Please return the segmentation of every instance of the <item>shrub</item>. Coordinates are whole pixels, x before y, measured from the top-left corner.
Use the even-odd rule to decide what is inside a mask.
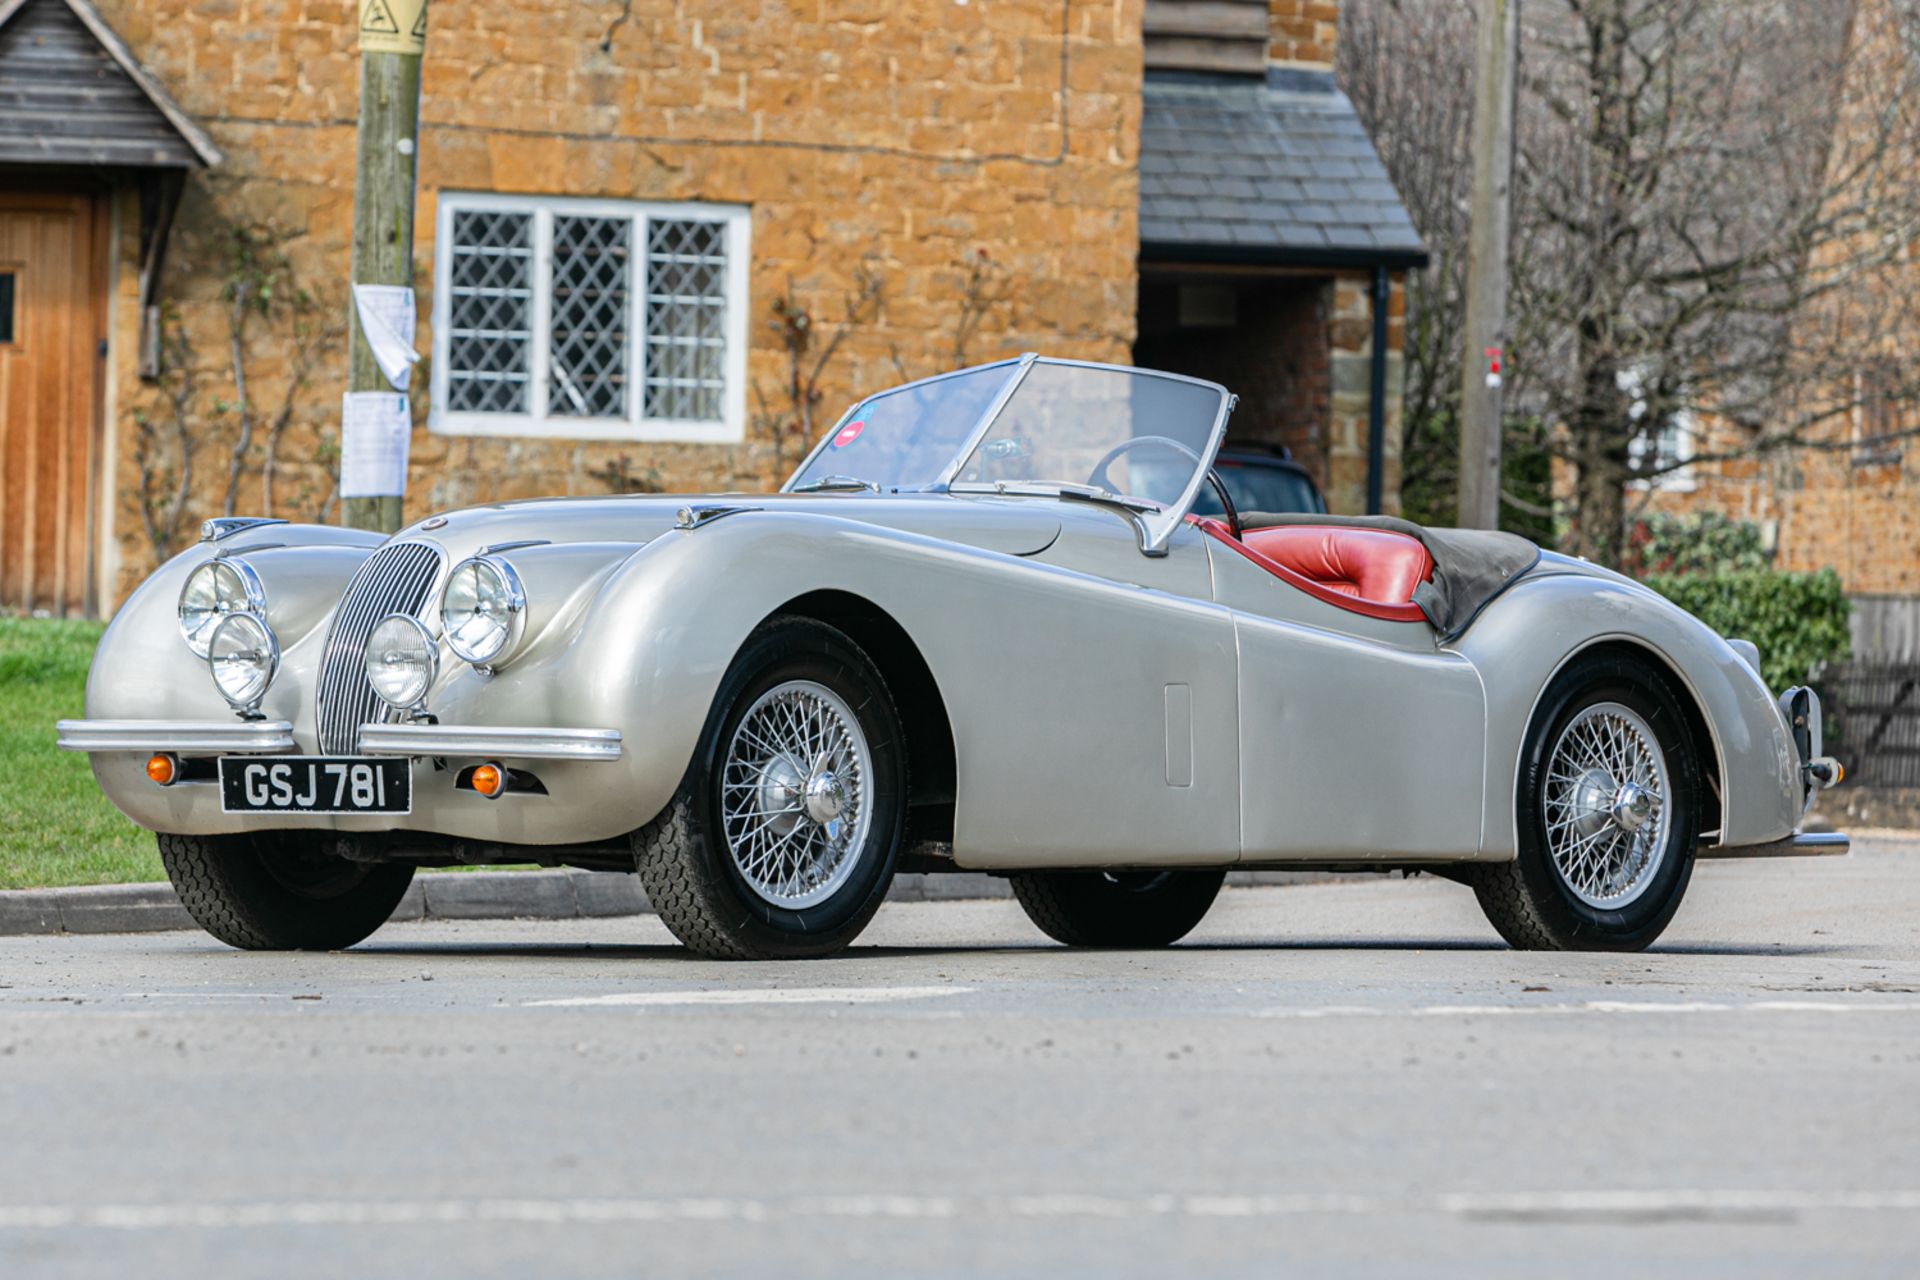
[[[1644,584],[1689,612],[1721,635],[1751,640],[1760,650],[1763,677],[1774,692],[1806,682],[1821,665],[1847,657],[1850,647],[1849,618],[1851,609],[1838,575],[1830,568],[1814,573],[1791,573],[1751,568],[1735,572],[1658,574],[1645,577]]]
[[[1771,558],[1760,529],[1751,522],[1731,520],[1715,512],[1708,511],[1686,516],[1655,514],[1635,523],[1629,535],[1629,559],[1644,574],[1719,573],[1768,569]]]

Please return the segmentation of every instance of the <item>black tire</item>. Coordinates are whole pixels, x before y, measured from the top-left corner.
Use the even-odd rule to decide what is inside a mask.
[[[1523,744],[1521,778],[1515,803],[1519,854],[1516,861],[1473,866],[1469,877],[1486,916],[1504,940],[1518,950],[1641,951],[1655,941],[1673,918],[1690,880],[1698,834],[1703,780],[1699,751],[1678,691],[1661,671],[1638,657],[1612,651],[1575,659],[1548,686]],[[1583,711],[1613,703],[1634,712],[1651,729],[1668,773],[1667,832],[1655,864],[1633,896],[1618,906],[1597,905],[1578,894],[1555,862],[1548,836],[1547,778],[1550,754],[1567,728]]]
[[[876,666],[849,637],[828,625],[805,619],[775,619],[750,637],[723,678],[684,782],[667,809],[632,837],[636,869],[652,906],[675,937],[700,956],[727,959],[806,958],[830,955],[843,949],[864,929],[885,898],[902,847],[907,807],[907,767],[904,740],[890,694]],[[742,720],[762,695],[794,680],[824,686],[853,711],[872,764],[871,812],[864,840],[850,854],[851,870],[829,897],[799,908],[783,905],[756,889],[737,863],[726,834],[722,803],[726,750]]]
[[[368,937],[390,918],[413,878],[414,868],[408,864],[354,862],[323,851],[324,833],[271,832],[255,834],[219,836],[158,835],[159,853],[177,895],[193,919],[212,936],[236,948],[251,950],[336,950],[352,946]]]
[[[1154,872],[1052,871],[1021,872],[1010,875],[1013,892],[1032,922],[1053,939],[1070,946],[1108,948],[1142,948],[1172,945],[1196,927],[1213,903],[1224,881],[1225,869]]]

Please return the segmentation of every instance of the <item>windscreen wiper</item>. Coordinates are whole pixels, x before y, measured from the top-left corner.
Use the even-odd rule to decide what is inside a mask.
[[[791,493],[807,493],[837,491],[869,491],[877,493],[881,491],[881,487],[877,483],[854,476],[841,474],[833,474],[792,487]]]
[[[1163,510],[1162,505],[1152,501],[1114,493],[1096,486],[1058,482],[995,481],[990,485],[956,484],[949,487],[952,492],[989,492],[1012,496],[1054,497],[1119,506],[1131,512],[1157,512]]]

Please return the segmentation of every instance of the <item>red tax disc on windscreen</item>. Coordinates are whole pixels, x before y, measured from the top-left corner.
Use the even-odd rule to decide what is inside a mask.
[[[837,433],[832,442],[833,448],[841,448],[850,444],[858,438],[866,426],[864,420],[856,420],[847,424]]]

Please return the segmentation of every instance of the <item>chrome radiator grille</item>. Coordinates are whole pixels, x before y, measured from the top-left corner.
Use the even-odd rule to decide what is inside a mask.
[[[355,755],[359,725],[385,719],[386,707],[364,675],[364,648],[376,623],[395,612],[419,616],[427,604],[438,579],[444,556],[434,545],[412,541],[384,546],[363,562],[350,581],[334,619],[321,660],[316,692],[316,716],[320,753],[328,755]]]

